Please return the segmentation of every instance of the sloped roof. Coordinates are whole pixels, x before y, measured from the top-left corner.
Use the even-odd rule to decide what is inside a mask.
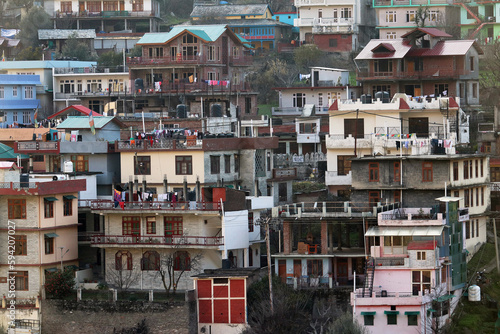
[[[453,37],[445,32],[436,28],[415,28],[400,37],[405,38],[411,35],[413,35],[417,38],[425,35],[429,35],[433,37],[444,37],[449,38]]]
[[[407,56],[418,56],[422,57],[433,56],[451,56],[464,55],[468,52],[471,47],[475,47],[480,55],[483,53],[479,47],[474,40],[447,40],[437,42],[433,48],[413,48],[408,52]]]
[[[74,37],[80,39],[94,39],[96,36],[95,29],[38,29],[38,37],[40,40],[55,39],[61,39],[65,40],[71,37]]]
[[[272,12],[267,4],[248,4],[246,5],[201,5],[195,6],[189,17],[215,17],[253,15],[264,15],[268,8],[272,16]]]
[[[1,161],[0,162],[0,169],[10,169],[14,170],[19,169],[15,162]],[[27,157],[29,157],[28,155]]]
[[[69,117],[56,127],[59,129],[90,129],[89,120],[89,116],[67,116]],[[98,117],[93,117],[95,129],[100,129],[107,125],[108,123],[113,122],[117,123],[120,127],[124,127],[124,124],[115,117],[113,116],[96,116]]]
[[[81,113],[87,116],[89,116],[90,112],[92,112],[93,116],[102,116],[102,115],[82,105],[71,105],[49,116],[47,119],[51,119],[56,117],[59,116],[66,115],[72,111],[76,111]]]
[[[355,59],[358,60],[362,60],[382,58],[387,59],[400,59],[404,57],[410,51],[411,47],[405,40],[401,39],[372,39],[366,46],[358,55]],[[381,54],[378,54],[372,51],[377,49],[381,44],[385,47],[389,46],[394,49],[394,51]]]
[[[4,144],[0,143],[0,159],[17,159],[18,155],[21,159],[24,159],[29,158],[29,155],[23,154],[19,154],[14,152],[14,149]],[[0,162],[0,168],[11,168],[13,163],[9,162]]]

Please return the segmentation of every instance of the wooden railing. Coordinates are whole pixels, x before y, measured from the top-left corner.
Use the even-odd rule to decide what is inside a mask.
[[[184,246],[182,245],[191,246],[219,246],[224,244],[224,237],[218,236],[211,237],[201,236],[171,236],[167,237],[163,236],[152,236],[130,235],[104,235],[95,235],[91,236],[91,244],[107,244],[130,245],[161,245]]]

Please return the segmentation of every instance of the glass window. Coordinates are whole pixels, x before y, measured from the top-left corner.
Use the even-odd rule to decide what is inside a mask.
[[[64,198],[63,205],[64,203],[64,216],[72,216],[73,200],[71,199]]]
[[[396,22],[396,11],[386,11],[386,22]]]
[[[54,216],[54,201],[44,200],[44,217],[47,218],[53,218]]]
[[[45,254],[54,254],[54,238],[50,237],[46,237],[44,238],[45,250]]]
[[[138,216],[125,216],[127,217],[122,217],[122,234],[125,235],[132,235],[139,236],[140,234],[140,224],[141,218]]]
[[[387,314],[387,325],[397,325],[397,314]]]
[[[248,215],[248,230],[249,232],[253,232],[254,230],[254,220],[253,222],[254,217],[253,212],[249,212]]]
[[[401,175],[400,162],[394,162],[394,182],[400,182]]]
[[[129,251],[121,250],[122,251],[118,251],[115,255],[115,270],[132,270],[133,268],[132,259],[132,255]]]
[[[176,251],[174,255],[174,270],[177,271],[187,271],[191,270],[191,265],[190,256],[188,252],[186,251]]]
[[[210,162],[211,174],[219,174],[220,172],[220,156],[210,156]]]
[[[176,156],[176,175],[192,175],[192,156]]]
[[[26,219],[26,200],[24,199],[9,199],[8,202],[8,218],[11,219]]]
[[[374,316],[372,315],[364,315],[364,326],[374,326]]]
[[[141,263],[141,269],[144,271],[158,271],[160,268],[160,256],[158,252],[154,251],[148,251],[143,254],[143,257]]]
[[[453,162],[453,180],[456,181],[459,179],[459,171],[458,162]]]
[[[89,170],[89,160],[88,156],[82,155],[73,155],[71,156],[71,160],[73,163],[73,167],[75,172],[88,172]]]
[[[15,280],[15,290],[18,291],[28,291],[29,289],[29,276],[28,271],[18,271],[16,272],[9,272],[9,279],[13,277]]]
[[[27,236],[25,235],[16,235],[18,234],[14,235],[14,243],[15,241],[14,247],[15,247],[13,256],[14,255],[20,255],[22,256],[27,255]]]
[[[136,156],[134,160],[134,174],[137,175],[151,175],[151,167],[150,156]]]
[[[417,296],[421,291],[423,296],[426,289],[428,294],[429,291],[430,293],[431,281],[431,272],[429,271],[412,271],[412,295]]]
[[[422,182],[432,182],[433,180],[433,167],[432,162],[423,162],[422,165]]]
[[[379,163],[377,162],[375,163],[369,163],[369,182],[378,182],[379,180]]]
[[[230,169],[231,164],[230,161],[231,163],[230,155],[224,155],[224,159],[225,171],[223,172],[228,173],[232,172],[231,171],[231,167]]]
[[[25,89],[25,99],[33,99],[33,86],[26,86]]]
[[[13,88],[13,89],[12,93],[13,97],[17,97],[18,95],[18,87],[16,86],[11,87]]]
[[[146,218],[146,233],[149,234],[156,234],[156,217],[152,216]]]
[[[5,89],[3,85],[1,86],[0,87],[0,99],[4,99],[5,97],[5,91],[4,93]]]
[[[408,315],[408,326],[418,326],[418,315]]]

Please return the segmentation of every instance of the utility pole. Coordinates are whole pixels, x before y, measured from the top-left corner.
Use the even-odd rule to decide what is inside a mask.
[[[496,263],[497,269],[497,271],[500,275],[500,265],[498,247],[498,240],[496,224],[496,218],[493,218],[494,237],[495,245]]]

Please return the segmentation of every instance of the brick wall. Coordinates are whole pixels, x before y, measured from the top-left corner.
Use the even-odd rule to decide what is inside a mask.
[[[306,36],[306,43],[313,43],[317,45],[320,50],[331,52],[348,52],[352,51],[352,35],[348,34],[316,34],[312,35],[308,34]]]

